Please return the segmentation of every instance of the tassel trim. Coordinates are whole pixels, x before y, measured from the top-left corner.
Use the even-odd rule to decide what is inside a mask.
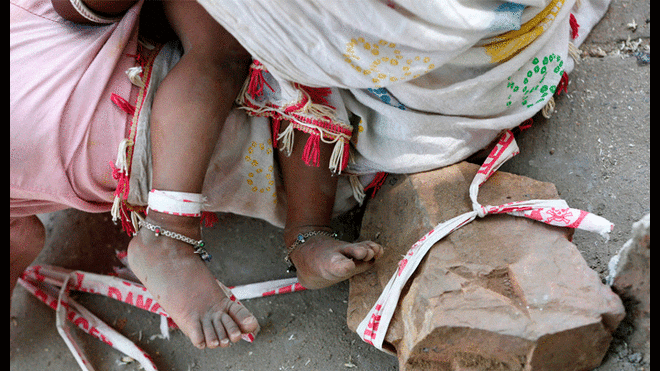
[[[364,188],[359,180],[359,176],[357,175],[349,175],[349,180],[352,192],[353,192],[353,196],[357,201],[360,205],[362,205],[366,196]]]
[[[579,35],[578,34],[579,25],[574,15],[571,12],[569,22],[571,30],[571,36],[574,41]]]
[[[562,93],[562,92],[566,92],[567,94],[567,89],[569,80],[568,73],[564,72],[557,86],[556,90],[555,95],[558,95]]]
[[[114,223],[120,222],[123,230],[131,237],[138,229],[139,222],[146,211],[146,206],[137,206],[127,203],[130,190],[130,173],[139,113],[145,102],[146,96],[146,89],[149,84],[151,67],[161,47],[147,50],[138,44],[137,54],[126,54],[136,60],[137,66],[129,68],[126,72],[129,81],[140,88],[134,106],[119,95],[113,93],[110,98],[118,107],[132,117],[128,137],[119,142],[116,162],[110,163],[113,178],[117,181],[117,185],[111,210],[112,219]]]
[[[546,104],[541,111],[542,115],[547,119],[550,119],[555,109],[555,102],[554,97],[551,96],[547,103]]]
[[[237,104],[249,114],[254,116],[269,117],[272,123],[273,148],[278,148],[288,156],[292,151],[295,137],[294,130],[302,131],[310,135],[305,145],[302,159],[308,166],[320,166],[320,143],[334,144],[329,167],[334,173],[339,174],[349,165],[350,141],[352,135],[352,127],[339,121],[335,116],[335,107],[331,106],[326,98],[332,93],[330,88],[313,88],[298,84],[293,85],[299,92],[299,99],[291,104],[280,106],[267,102],[257,102],[255,98],[262,97],[265,93],[264,85],[274,92],[274,88],[268,84],[263,74],[268,72],[260,62],[254,60],[250,70],[250,75],[237,99]],[[280,132],[281,120],[286,120],[290,123],[284,131]]]
[[[579,64],[581,60],[580,53],[579,49],[571,42],[569,42],[568,47],[568,53],[570,57],[574,60],[576,64]]]
[[[119,144],[116,161],[110,163],[113,178],[117,181],[117,185],[111,210],[112,219],[115,224],[119,221],[124,231],[130,236],[134,235],[138,230],[140,221],[144,219],[147,211],[147,206],[141,206],[131,205],[128,201],[130,189],[130,176],[135,136],[136,138],[139,114],[146,100],[147,90],[150,80],[153,63],[160,51],[161,46],[156,47],[152,45],[145,47],[138,45],[138,54],[126,56],[134,58],[138,65],[130,68],[125,72],[132,84],[140,88],[135,105],[132,105],[119,95],[113,93],[110,99],[121,109],[132,117],[128,138],[123,139]],[[213,212],[201,211],[201,224],[209,229],[219,220],[217,215]]]

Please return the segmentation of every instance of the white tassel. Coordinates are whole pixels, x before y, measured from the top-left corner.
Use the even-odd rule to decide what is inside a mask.
[[[550,119],[555,109],[555,104],[554,97],[551,96],[549,100],[543,108],[542,110],[542,114],[546,119]]]
[[[118,170],[123,173],[128,173],[128,162],[126,153],[128,147],[133,145],[133,142],[129,139],[123,139],[119,144],[118,148],[117,157],[115,165]]]
[[[280,150],[285,152],[286,156],[290,156],[293,148],[294,136],[294,129],[293,125],[289,125],[284,131],[279,134],[277,138],[278,142],[278,146],[280,146]]]
[[[343,154],[344,148],[345,147],[343,142],[341,139],[337,139],[330,158],[329,163],[329,168],[333,173],[337,174],[341,174]]]
[[[571,42],[569,42],[568,49],[568,53],[570,57],[574,60],[576,64],[579,64],[581,59],[580,54],[580,50]]]
[[[366,195],[364,191],[364,187],[363,186],[359,180],[359,177],[356,175],[350,175],[349,177],[349,181],[352,189],[354,198],[357,200],[360,205],[362,205]]]
[[[134,211],[131,211],[131,221],[135,231],[138,231],[140,229],[140,225],[139,223],[142,219],[138,213]]]
[[[113,202],[113,204],[111,210],[111,214],[113,223],[115,223],[120,219],[121,215],[121,199],[119,196],[115,196]]]
[[[125,72],[128,76],[128,77],[132,84],[141,88],[145,88],[145,85],[140,76],[140,75],[143,71],[142,67],[138,66],[134,67],[132,67],[125,71]]]

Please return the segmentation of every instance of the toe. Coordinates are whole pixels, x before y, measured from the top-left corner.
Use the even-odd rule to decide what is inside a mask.
[[[220,343],[220,338],[217,334],[213,319],[205,319],[202,321],[202,325],[204,333],[206,346],[209,348],[216,348]],[[218,332],[222,333],[222,328],[220,328]]]
[[[374,252],[374,256],[373,259],[377,259],[381,257],[384,253],[384,249],[381,245],[376,243],[372,241],[366,241],[367,246]]]
[[[228,312],[231,317],[233,321],[238,327],[240,332],[247,333],[251,333],[257,330],[258,326],[258,323],[255,317],[242,305],[236,302],[232,302],[229,308]]]
[[[219,342],[219,346],[224,348],[230,346],[230,341],[225,330],[225,327],[223,323],[222,318],[226,313],[217,313],[214,317],[213,322],[214,330],[218,336]]]
[[[238,342],[241,338],[241,331],[236,323],[233,319],[229,314],[226,313],[221,316],[221,321],[228,336],[230,341],[234,343]]]
[[[193,328],[190,332],[188,336],[193,345],[199,349],[204,349],[206,345],[205,340],[204,332],[203,329],[202,324],[198,322]]]
[[[382,248],[381,246],[370,241],[364,241],[366,242],[361,242],[347,245],[342,249],[342,253],[348,257],[357,260],[365,261],[369,261],[378,257],[382,254]]]

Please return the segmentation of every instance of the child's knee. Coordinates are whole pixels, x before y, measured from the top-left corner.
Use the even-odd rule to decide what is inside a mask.
[[[165,2],[164,7],[168,20],[180,39],[186,53],[193,52],[203,56],[208,60],[216,60],[220,62],[230,60],[240,64],[250,59],[250,55],[231,34],[212,17],[206,11],[201,5],[195,2]]]
[[[46,232],[43,224],[36,215],[19,218],[10,218],[10,246],[11,254],[17,254],[30,256],[34,258],[38,255],[44,245]]]

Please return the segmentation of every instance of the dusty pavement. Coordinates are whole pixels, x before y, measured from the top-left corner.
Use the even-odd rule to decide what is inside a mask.
[[[505,165],[502,170],[553,183],[569,205],[599,214],[616,224],[610,240],[606,242],[598,236],[577,231],[574,241],[591,267],[604,278],[607,274],[607,264],[629,238],[632,224],[650,211],[650,65],[641,63],[632,52],[651,50],[643,48],[650,43],[650,1],[614,0],[608,13],[581,48],[584,57],[570,77],[568,92],[557,99],[556,111],[550,120],[537,116],[533,127],[518,136],[521,154]],[[76,297],[98,316],[151,354],[160,370],[397,370],[397,358],[372,349],[347,328],[345,321],[349,284],[343,283],[330,288],[250,300],[243,302],[259,319],[263,329],[253,344],[241,342],[225,350],[196,350],[179,331],[169,341],[152,337],[159,334],[159,321],[155,315],[107,298],[82,293]],[[220,281],[234,285],[287,277],[281,259],[281,231],[264,222],[222,213],[219,224],[204,232],[217,258],[210,265]],[[48,228],[47,247],[38,258],[39,262],[96,272],[108,272],[114,261],[114,249],[126,249],[128,237],[112,224],[108,214],[89,214],[69,210],[42,216]],[[55,329],[54,312],[18,287],[11,304],[10,370],[75,370],[79,368]],[[650,370],[650,366],[639,361],[641,357],[628,349],[624,329],[617,333],[599,371]],[[121,353],[84,334],[84,346],[93,364],[100,370],[138,370],[137,363],[122,364]],[[340,220],[345,238],[357,235],[349,219]]]

